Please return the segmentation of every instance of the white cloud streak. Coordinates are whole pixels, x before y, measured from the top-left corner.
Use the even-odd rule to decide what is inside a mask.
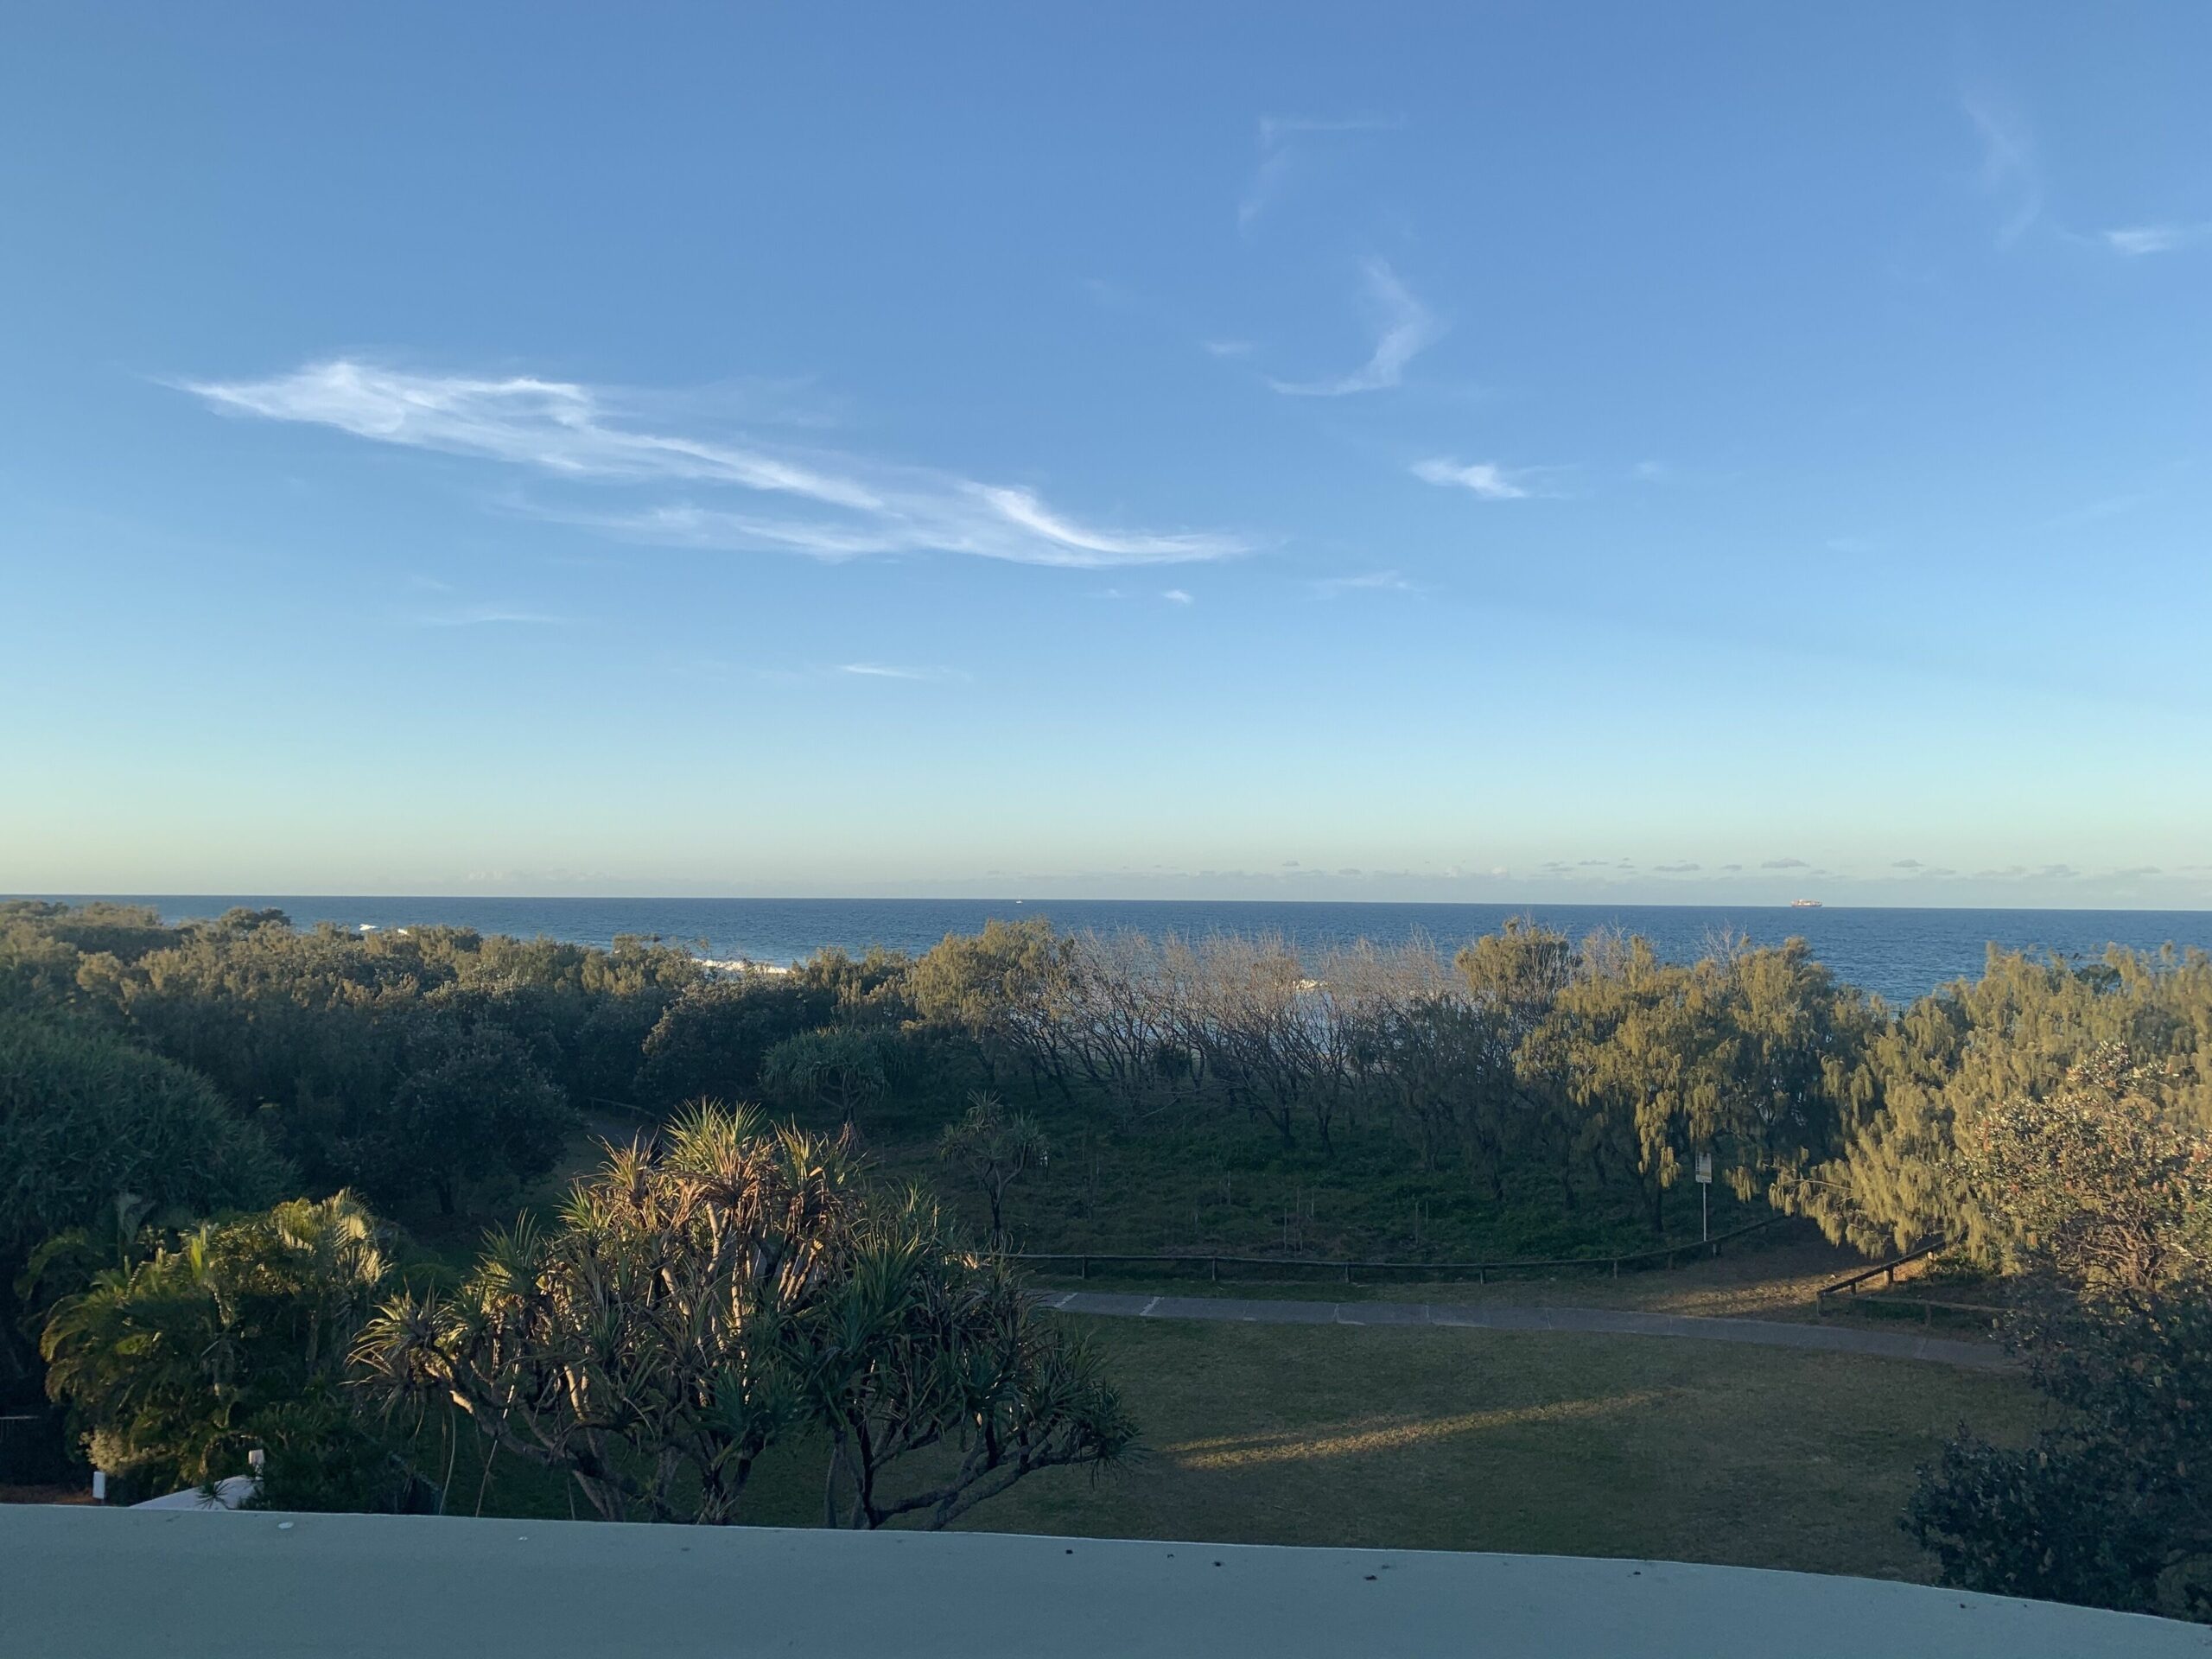
[[[1292,151],[1279,148],[1265,154],[1237,207],[1236,221],[1240,233],[1248,234],[1282,191],[1292,165]]]
[[[557,615],[491,605],[471,607],[415,618],[417,626],[428,627],[456,627],[486,626],[567,626],[573,619]]]
[[[1294,140],[1303,136],[1337,135],[1401,130],[1406,125],[1403,117],[1362,116],[1330,118],[1262,117],[1257,124],[1261,162],[1237,207],[1238,231],[1247,235],[1282,194],[1295,166]]]
[[[1405,287],[1387,263],[1375,258],[1362,267],[1365,296],[1378,328],[1377,342],[1367,361],[1344,376],[1327,379],[1297,382],[1270,378],[1270,388],[1285,395],[1332,397],[1393,388],[1402,384],[1406,366],[1421,353],[1441,337],[1446,329],[1440,321]]]
[[[2000,246],[2010,245],[2025,233],[2043,213],[2043,188],[2031,133],[2020,118],[1986,95],[1969,93],[1962,105],[1980,138],[1982,149],[1981,188],[1999,205],[2001,217],[1996,239]]]
[[[1532,492],[1516,480],[1515,475],[1494,462],[1462,463],[1437,456],[1418,461],[1410,468],[1414,475],[1427,482],[1442,486],[1464,488],[1485,499],[1499,500],[1527,499]]]
[[[2125,257],[2134,258],[2171,251],[2193,245],[2212,235],[2212,225],[2162,223],[2106,230],[2099,233],[2099,239],[2111,251]]]
[[[1051,509],[1028,488],[988,484],[928,468],[884,464],[841,454],[778,452],[745,441],[647,429],[627,418],[622,397],[582,385],[529,377],[494,378],[415,372],[340,358],[257,381],[189,383],[186,387],[223,412],[321,426],[378,442],[503,462],[561,481],[724,491],[756,499],[741,505],[662,500],[607,511],[547,511],[552,516],[622,537],[674,545],[794,552],[828,560],[936,550],[1017,563],[1077,568],[1201,562],[1252,551],[1249,540],[1222,532],[1136,532],[1087,526]]]
[[[1404,117],[1382,114],[1336,118],[1262,117],[1257,126],[1262,147],[1272,147],[1290,137],[1301,135],[1402,130],[1408,124]]]
[[[1409,580],[1395,570],[1382,570],[1364,574],[1315,580],[1308,584],[1316,598],[1332,599],[1348,592],[1382,591],[1414,593],[1426,591],[1421,586]]]
[[[854,677],[914,682],[937,682],[968,677],[957,671],[938,667],[916,667],[865,662],[840,664],[837,672]]]

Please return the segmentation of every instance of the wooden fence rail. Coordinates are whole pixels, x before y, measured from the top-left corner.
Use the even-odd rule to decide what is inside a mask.
[[[1930,1255],[1945,1247],[1948,1241],[1940,1237],[1922,1246],[1821,1287],[1815,1293],[1816,1312],[1824,1316],[1828,1297],[1839,1294],[1858,1294],[1859,1287],[1881,1275],[1886,1286],[1895,1286],[1897,1268],[1916,1260]]]

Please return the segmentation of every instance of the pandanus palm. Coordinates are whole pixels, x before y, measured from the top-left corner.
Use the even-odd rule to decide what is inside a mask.
[[[1037,1467],[1111,1461],[1129,1443],[1133,1429],[1090,1351],[1044,1323],[1011,1276],[955,1246],[932,1205],[871,1188],[851,1140],[767,1127],[749,1109],[701,1104],[653,1143],[611,1149],[600,1173],[578,1185],[555,1225],[499,1236],[458,1294],[390,1300],[366,1331],[357,1353],[387,1399],[436,1395],[465,1409],[495,1443],[569,1475],[596,1513],[610,1517],[735,1521],[755,1464],[772,1446],[808,1429],[829,1441],[824,1512],[833,1523],[872,1528],[903,1514],[940,1526]],[[927,1478],[901,1479],[916,1454],[943,1447]]]

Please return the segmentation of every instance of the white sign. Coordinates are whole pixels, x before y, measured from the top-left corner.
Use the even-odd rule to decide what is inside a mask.
[[[1710,1185],[1713,1179],[1713,1158],[1710,1152],[1696,1154],[1695,1165],[1695,1179],[1698,1183]]]

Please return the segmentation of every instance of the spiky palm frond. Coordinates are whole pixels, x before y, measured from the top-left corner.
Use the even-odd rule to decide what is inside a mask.
[[[503,1445],[572,1474],[600,1514],[734,1521],[755,1461],[776,1441],[808,1427],[826,1433],[854,1488],[850,1516],[869,1526],[918,1509],[938,1525],[984,1488],[1045,1463],[1116,1454],[1111,1413],[1084,1429],[1071,1422],[1101,1406],[1079,1382],[1096,1370],[1085,1353],[1064,1356],[1005,1267],[957,1249],[934,1204],[917,1191],[887,1198],[869,1187],[852,1139],[766,1125],[752,1109],[698,1103],[653,1142],[610,1149],[599,1173],[577,1183],[555,1225],[496,1233],[456,1296],[388,1301],[371,1322],[359,1351],[372,1387],[389,1400],[442,1391]],[[956,1494],[890,1497],[885,1485],[909,1455],[948,1440],[969,1449]]]

